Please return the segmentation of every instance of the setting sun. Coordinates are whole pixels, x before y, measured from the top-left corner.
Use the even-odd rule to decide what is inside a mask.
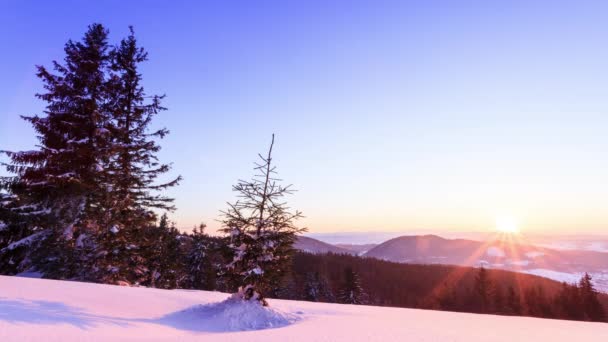
[[[520,231],[517,219],[511,216],[502,216],[496,218],[496,230],[500,232],[514,234],[512,233],[517,233]]]

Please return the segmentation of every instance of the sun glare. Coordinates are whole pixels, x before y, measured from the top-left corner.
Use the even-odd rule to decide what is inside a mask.
[[[496,218],[496,230],[503,233],[508,233],[512,234],[520,232],[518,222],[516,218],[509,216],[502,216]]]

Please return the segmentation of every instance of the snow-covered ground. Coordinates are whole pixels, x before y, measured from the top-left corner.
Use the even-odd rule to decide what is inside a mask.
[[[407,309],[270,300],[271,310],[226,303],[227,294],[214,292],[137,288],[15,277],[0,277],[0,341],[242,341],[471,341],[605,341],[608,336],[608,324],[564,321],[517,317],[506,317]],[[241,329],[252,329],[268,326],[276,327],[261,330],[235,331]]]

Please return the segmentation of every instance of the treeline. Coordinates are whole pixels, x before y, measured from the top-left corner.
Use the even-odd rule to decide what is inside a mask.
[[[593,321],[607,321],[608,295],[598,293],[592,285],[591,278],[587,273],[577,284],[567,284],[536,276],[501,270],[441,265],[402,264],[369,258],[338,254],[318,255],[298,252],[294,257],[292,271],[285,279],[283,285],[275,294],[278,298],[341,303],[359,303],[372,305],[482,313]]]

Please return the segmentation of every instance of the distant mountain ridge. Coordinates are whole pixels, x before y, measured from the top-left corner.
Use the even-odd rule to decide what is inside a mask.
[[[468,266],[483,266],[489,268],[496,268],[539,275],[562,281],[572,282],[577,281],[584,272],[591,273],[599,289],[608,292],[608,253],[583,250],[559,250],[538,246],[515,239],[498,239],[486,241],[478,241],[463,239],[448,239],[435,235],[407,235],[390,239],[377,245],[344,245],[336,246],[308,237],[300,237],[294,248],[307,252],[317,254],[330,253],[343,254],[350,254],[402,263],[421,264],[438,264]],[[372,248],[366,251],[366,246]]]
[[[373,248],[377,246],[377,244],[335,244],[335,246],[345,249],[346,249],[355,253],[358,255],[362,255],[364,254]]]
[[[339,254],[357,254],[351,250],[343,248],[330,244],[323,242],[319,240],[304,236],[299,236],[294,244],[294,248],[301,251],[316,254],[332,253]]]

